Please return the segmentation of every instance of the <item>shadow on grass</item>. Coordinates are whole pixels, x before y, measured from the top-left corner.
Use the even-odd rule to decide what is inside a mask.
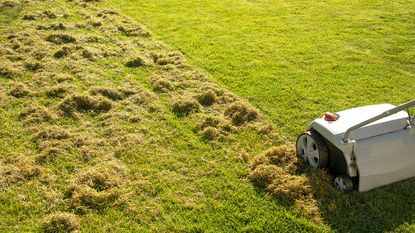
[[[355,190],[353,193],[341,195],[331,195],[323,199],[316,199],[323,221],[333,229],[339,232],[377,232],[392,231],[397,227],[405,222],[410,223],[414,222],[415,204],[414,193],[415,195],[415,178],[383,187],[364,193],[359,193]]]

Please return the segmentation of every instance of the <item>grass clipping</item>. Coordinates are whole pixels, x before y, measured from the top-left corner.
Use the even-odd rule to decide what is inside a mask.
[[[302,168],[304,167],[300,160],[296,157],[294,145],[282,145],[277,147],[273,147],[267,150],[255,158],[252,162],[249,178],[254,184],[270,193],[275,198],[288,204],[292,208],[294,213],[319,222],[321,221],[321,215],[316,200],[325,198],[337,192],[332,186],[331,177],[326,170],[309,170]]]

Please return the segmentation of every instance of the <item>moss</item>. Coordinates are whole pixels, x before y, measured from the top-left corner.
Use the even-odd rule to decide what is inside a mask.
[[[172,108],[172,112],[176,114],[178,116],[186,116],[192,112],[196,112],[200,109],[199,105],[194,99],[188,98],[189,99],[184,99],[176,100],[173,104]]]
[[[252,121],[257,119],[258,117],[258,112],[255,110],[249,107],[245,104],[241,102],[235,102],[225,109],[224,115],[230,118],[233,124],[236,125],[243,125],[244,123]]]
[[[80,226],[80,222],[78,218],[75,214],[71,213],[63,212],[58,212],[51,214],[47,215],[43,221],[42,227],[45,232],[49,232],[53,233],[58,232],[71,232],[79,230]]]

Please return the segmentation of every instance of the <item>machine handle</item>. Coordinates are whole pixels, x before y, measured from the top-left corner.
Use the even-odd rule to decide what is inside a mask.
[[[350,139],[349,136],[352,131],[362,127],[373,122],[389,116],[394,114],[398,112],[409,108],[415,106],[415,99],[408,102],[391,109],[380,114],[367,120],[353,126],[348,129],[347,130],[344,135],[342,139],[343,142],[345,143],[349,142]]]

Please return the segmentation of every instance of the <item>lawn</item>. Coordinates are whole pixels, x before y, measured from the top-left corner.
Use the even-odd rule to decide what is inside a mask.
[[[380,103],[398,104],[413,99],[415,60],[415,1],[283,1],[263,0],[253,1],[231,0],[182,1],[170,0],[159,1],[143,0],[113,1],[115,6],[121,6],[124,12],[147,25],[154,33],[156,37],[175,47],[187,56],[193,64],[206,70],[218,83],[253,103],[293,141],[312,119],[321,115],[326,111],[338,111],[356,106]]]
[[[111,1],[58,0],[44,1],[0,0],[0,220],[0,231],[22,231],[49,232],[78,230],[82,232],[102,231],[129,232],[366,232],[415,231],[415,203],[411,195],[415,192],[415,180],[410,180],[362,194],[341,195],[332,189],[328,174],[303,169],[295,157],[290,145],[311,119],[328,110],[337,110],[362,104],[387,101],[395,104],[412,98],[410,91],[414,90],[414,3],[378,3],[329,2],[325,3],[260,1]],[[263,173],[252,166],[269,147],[279,152],[279,163],[262,166],[278,173]],[[261,186],[262,179],[269,183],[271,177],[273,189]]]

